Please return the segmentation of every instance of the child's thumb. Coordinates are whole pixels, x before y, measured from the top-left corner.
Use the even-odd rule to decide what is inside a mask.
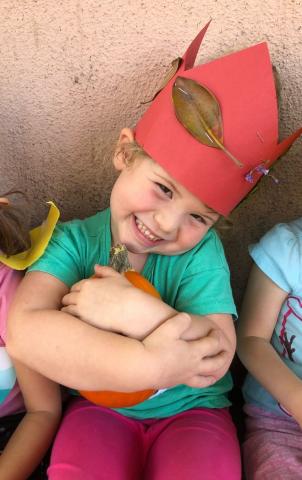
[[[119,276],[119,275],[112,267],[96,264],[94,267],[94,276],[99,277],[106,277]]]
[[[94,265],[94,276],[103,276],[103,267],[104,266],[98,264]]]

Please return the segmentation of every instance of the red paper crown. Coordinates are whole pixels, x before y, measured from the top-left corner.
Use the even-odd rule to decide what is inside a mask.
[[[262,43],[218,59],[207,64],[193,67],[198,50],[209,24],[209,22],[195,38],[187,50],[176,73],[154,100],[136,126],[135,137],[139,145],[174,178],[207,205],[222,215],[227,215],[249,192],[274,163],[302,133],[302,128],[278,144],[278,112],[274,78],[267,43]],[[242,163],[241,168],[220,149],[202,144],[191,135],[177,119],[172,99],[172,92],[175,81],[178,76],[194,80],[208,89],[217,99],[221,110],[223,126],[223,144],[232,155]]]

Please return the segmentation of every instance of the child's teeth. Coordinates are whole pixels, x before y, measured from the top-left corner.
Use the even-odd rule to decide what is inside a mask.
[[[146,237],[147,238],[153,241],[155,241],[159,239],[159,238],[154,236],[140,220],[136,219],[136,223],[138,228]]]

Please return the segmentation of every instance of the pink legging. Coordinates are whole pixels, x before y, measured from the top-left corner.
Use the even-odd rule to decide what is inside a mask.
[[[49,480],[152,480],[188,480],[202,479],[207,480],[240,480],[241,476],[240,452],[235,429],[227,409],[212,409],[200,408],[187,411],[165,419],[137,420],[123,416],[112,410],[94,405],[86,400],[78,398],[73,400],[65,415],[54,443],[48,475]]]

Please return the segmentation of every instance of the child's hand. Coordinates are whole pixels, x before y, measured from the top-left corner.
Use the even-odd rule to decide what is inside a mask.
[[[186,384],[189,386],[199,388],[209,386],[217,381],[216,375],[210,373],[218,371],[225,363],[225,353],[222,348],[221,343],[221,331],[214,329],[205,337],[197,340],[187,341],[182,338],[186,330],[190,327],[191,321],[191,317],[187,314],[183,313],[179,313],[165,322],[160,326],[151,334],[143,340],[143,344],[152,356],[157,366],[158,380],[154,386],[156,388],[165,388],[179,384]]]
[[[209,352],[208,357],[203,359],[203,363],[204,367],[209,366],[208,374],[214,376],[217,381],[226,374],[234,357],[236,344],[236,336],[233,321],[231,315],[227,314],[212,314],[204,316],[196,315],[191,315],[191,325],[183,334],[182,338],[186,340],[194,340],[213,335],[213,331],[217,331],[215,335],[219,338],[221,352],[219,357],[219,362],[215,361],[218,359],[215,355],[215,351]]]
[[[92,325],[102,329],[120,333],[131,337],[140,339],[144,337],[153,330],[157,324],[173,314],[173,309],[168,309],[168,315],[166,306],[158,299],[133,286],[125,277],[110,267],[104,267],[96,266],[95,271],[96,277],[80,281],[73,285],[69,293],[63,297],[62,301],[63,307],[61,310],[79,318],[84,321]]]
[[[79,318],[92,325],[105,330],[116,331],[120,331],[119,320],[124,315],[128,316],[128,312],[129,298],[131,298],[131,291],[135,289],[124,276],[118,273],[110,267],[102,267],[102,276],[99,274],[95,277],[79,281],[71,287],[70,292],[63,297],[62,302],[63,306],[61,310]]]

